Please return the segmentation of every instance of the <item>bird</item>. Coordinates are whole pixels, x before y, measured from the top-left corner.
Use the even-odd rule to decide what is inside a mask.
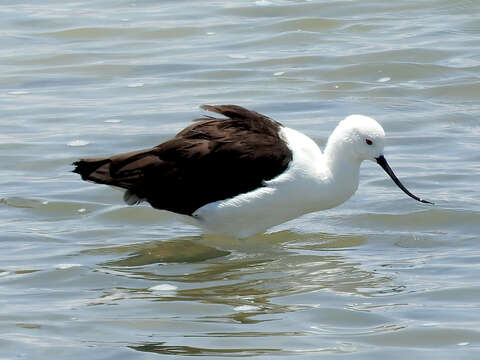
[[[399,180],[389,165],[384,155],[385,132],[381,125],[373,118],[362,115],[350,115],[340,121],[329,137],[323,152],[311,138],[264,115],[237,105],[202,105],[201,109],[218,115],[203,115],[172,138],[154,147],[100,158],[87,158],[74,162],[73,172],[80,174],[83,180],[108,185],[125,190],[123,199],[129,206],[147,201],[154,209],[165,210],[182,215],[186,221],[202,228],[204,232],[240,239],[263,233],[270,228],[308,213],[334,208],[343,203],[355,193],[358,187],[360,166],[364,160],[376,161],[405,194],[422,203],[433,204],[412,194]]]

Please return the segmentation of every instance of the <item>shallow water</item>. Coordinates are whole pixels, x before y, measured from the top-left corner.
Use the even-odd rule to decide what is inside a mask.
[[[1,7],[0,102],[0,190],[0,358],[139,359],[206,357],[210,359],[233,357],[316,359],[323,357],[359,359],[475,359],[480,351],[480,199],[478,195],[480,68],[480,3],[472,0],[441,0],[388,2],[379,0],[309,1],[138,1],[19,2]],[[338,121],[352,112],[373,116],[383,124],[388,136],[386,155],[397,174],[412,192],[436,203],[434,207],[420,204],[405,196],[375,164],[363,164],[360,191],[344,205],[329,211],[311,214],[274,228],[270,233],[242,241],[202,236],[197,228],[182,224],[175,215],[145,207],[125,207],[119,191],[80,181],[69,164],[78,158],[111,154],[155,145],[173,135],[201,113],[197,106],[206,103],[234,103],[255,109],[311,136],[322,146]]]

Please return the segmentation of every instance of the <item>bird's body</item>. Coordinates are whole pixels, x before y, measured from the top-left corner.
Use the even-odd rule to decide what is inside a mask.
[[[336,206],[348,199],[355,191],[358,185],[358,168],[356,175],[354,170],[353,177],[349,178],[342,189],[330,185],[334,184],[333,174],[324,167],[325,159],[318,146],[308,137],[292,129],[282,128],[280,134],[292,151],[292,159],[287,169],[273,179],[264,181],[262,186],[246,193],[239,194],[231,198],[219,200],[205,205],[195,211],[193,215],[203,227],[210,231],[229,236],[240,237],[247,237],[262,232],[271,227],[295,218],[307,213],[326,209]]]
[[[149,202],[154,208],[167,210],[188,216],[191,221],[208,231],[232,237],[244,238],[262,232],[271,227],[313,211],[323,210],[337,206],[353,196],[358,186],[361,161],[368,159],[375,160],[388,172],[389,166],[381,164],[384,133],[380,125],[370,118],[359,115],[350,116],[340,123],[330,137],[323,153],[312,139],[265,116],[238,106],[231,105],[203,106],[204,109],[222,114],[227,118],[206,117],[198,120],[171,139],[153,148],[104,158],[79,160],[74,171],[81,174],[83,179],[126,189],[124,200],[131,205],[143,201]],[[408,195],[425,202],[409,193],[390,172],[390,176]]]

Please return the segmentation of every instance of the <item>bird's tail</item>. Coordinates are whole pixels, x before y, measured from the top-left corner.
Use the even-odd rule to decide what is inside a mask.
[[[145,197],[143,188],[145,172],[161,163],[161,161],[156,155],[152,155],[153,149],[145,149],[116,155],[110,157],[82,159],[73,163],[74,168],[72,172],[80,174],[83,180],[104,184],[127,190],[124,195],[124,199],[127,204],[132,205],[144,201]]]
[[[83,180],[91,181],[102,184],[112,184],[112,178],[110,174],[110,168],[111,158],[93,158],[91,159],[82,159],[73,163],[75,167],[72,171],[76,173],[80,174]]]

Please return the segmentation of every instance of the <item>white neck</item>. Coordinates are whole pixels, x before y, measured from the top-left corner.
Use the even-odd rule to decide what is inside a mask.
[[[324,152],[325,165],[329,172],[332,191],[334,191],[340,204],[354,194],[358,187],[359,183],[359,175],[361,160],[353,156],[347,143],[340,141],[335,141],[335,139],[329,139]]]

